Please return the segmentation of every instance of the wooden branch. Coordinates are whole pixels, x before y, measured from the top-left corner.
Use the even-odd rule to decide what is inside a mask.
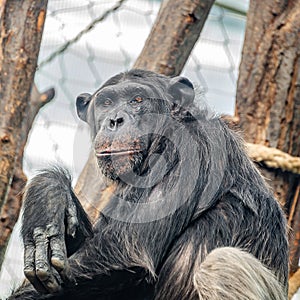
[[[299,137],[300,119],[300,46],[299,42],[300,36],[300,1],[251,0],[247,16],[247,26],[237,88],[236,117],[239,119],[241,128],[245,136],[247,142],[275,148],[296,157],[300,157],[300,141]],[[300,251],[300,196],[297,192],[299,184],[299,175],[288,172],[284,172],[280,169],[261,168],[262,175],[267,178],[275,196],[284,207],[293,232],[290,236],[290,276],[297,270]]]
[[[297,270],[289,280],[289,284],[288,299],[291,300],[293,296],[298,290],[300,287],[300,269],[297,269]]]
[[[30,91],[36,67],[44,21],[46,9],[47,1],[27,0],[17,1],[1,1],[0,32],[0,107],[1,114],[0,123],[0,208],[1,208],[7,196],[14,171],[18,150],[20,143],[20,136],[22,123],[28,104]]]
[[[198,39],[209,12],[214,2],[213,0],[168,0],[163,2],[151,32],[139,57],[135,63],[134,68],[146,69],[170,76],[180,74],[195,44]]]
[[[298,182],[292,203],[291,210],[290,208],[288,222],[289,227],[293,229],[293,232],[291,233],[290,244],[290,275],[292,275],[297,271],[299,266],[300,248],[300,199],[300,183],[298,180]]]
[[[30,96],[29,111],[28,109],[22,123],[21,136],[21,140],[15,167],[14,173],[7,198],[0,212],[0,267],[2,264],[8,242],[13,229],[19,215],[22,203],[22,191],[26,183],[27,179],[23,171],[22,164],[24,148],[26,144],[29,131],[30,131],[35,117],[39,111],[39,109],[52,100],[55,94],[53,87],[40,94],[35,85],[33,85]]]
[[[159,14],[143,50],[134,66],[136,68],[141,68],[162,73],[166,75],[179,75],[194,45],[198,38],[209,11],[214,1],[202,0],[165,0],[162,5]],[[75,190],[83,205],[93,221],[98,216],[100,211],[110,198],[114,190],[114,186],[107,186],[105,179],[99,173],[93,153],[91,154],[86,165],[79,178]]]
[[[296,157],[300,157],[300,141],[299,137],[300,119],[300,46],[299,42],[300,36],[300,1],[285,2],[269,0],[264,1],[256,0],[251,0],[248,15],[246,34],[238,82],[237,92],[236,115],[239,119],[241,128],[247,142],[273,147]],[[289,208],[293,195],[293,189],[298,179],[293,175],[286,176],[276,172],[272,173],[262,170],[264,176],[269,179],[273,190],[276,197]]]
[[[6,1],[0,1],[0,104],[0,109],[1,113],[0,122],[0,212],[2,210],[4,203],[6,203],[15,170],[20,149],[22,147],[21,140],[22,123],[28,109],[31,87],[36,68],[41,39],[46,12],[47,0],[14,0]],[[3,256],[6,243],[6,240],[1,248],[0,265],[3,260]],[[18,175],[23,181],[23,175]]]

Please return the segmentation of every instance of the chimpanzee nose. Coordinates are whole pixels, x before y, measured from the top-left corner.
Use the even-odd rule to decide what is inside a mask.
[[[109,117],[108,120],[107,124],[107,128],[111,130],[116,130],[123,125],[124,125],[126,116],[122,113],[118,113],[115,117]]]
[[[120,127],[124,122],[124,121],[123,117],[119,117],[121,118],[114,119],[110,119],[109,122],[109,127],[110,129],[114,129]]]

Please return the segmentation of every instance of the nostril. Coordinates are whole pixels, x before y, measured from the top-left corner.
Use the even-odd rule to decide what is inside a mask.
[[[124,118],[122,117],[118,118],[117,118],[116,122],[118,127],[119,124],[120,125],[122,125],[124,122]]]
[[[109,126],[110,128],[114,128],[116,124],[115,120],[111,119],[109,121]]]
[[[119,127],[123,125],[125,121],[123,117],[119,117],[115,119],[112,119],[114,118],[108,120],[108,128],[111,130],[115,130]]]

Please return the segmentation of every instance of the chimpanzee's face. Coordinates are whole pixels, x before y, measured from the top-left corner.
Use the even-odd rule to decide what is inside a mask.
[[[172,101],[164,100],[168,97],[172,97],[167,93],[168,84],[154,85],[151,79],[138,82],[132,79],[122,81],[112,85],[108,85],[101,88],[92,95],[86,94],[80,95],[77,99],[77,110],[80,118],[89,123],[94,143],[94,149],[98,164],[103,173],[108,177],[115,180],[127,175],[133,172],[138,173],[142,172],[144,163],[149,151],[154,135],[160,131],[163,126],[160,122],[160,115],[170,114],[173,105]],[[166,83],[169,83],[170,79],[166,77]]]
[[[166,111],[169,110],[167,106],[160,103],[163,101],[158,93],[146,85],[129,82],[122,82],[112,86],[108,86],[95,93],[92,101],[95,124],[94,150],[98,161],[99,166],[105,175],[114,179],[133,171],[138,172],[146,156],[150,138],[149,134],[144,132],[155,131],[152,123],[151,113],[156,113],[160,106]]]

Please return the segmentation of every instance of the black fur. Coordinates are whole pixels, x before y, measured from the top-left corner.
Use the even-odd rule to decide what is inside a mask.
[[[87,218],[70,186],[68,175],[60,169],[45,171],[32,180],[26,191],[22,235],[25,243],[33,243],[32,233],[37,226],[42,232],[51,223],[64,224],[67,254],[75,253],[66,260],[60,257],[57,263],[39,272],[39,267],[34,264],[35,276],[29,263],[29,279],[41,293],[36,292],[31,286],[22,287],[9,299],[168,299],[209,299],[205,290],[221,288],[220,277],[228,278],[226,267],[205,281],[201,282],[201,270],[206,270],[205,258],[216,248],[234,247],[252,254],[247,256],[241,251],[228,256],[237,267],[231,269],[229,278],[239,278],[239,273],[251,267],[251,260],[255,261],[252,271],[265,281],[260,285],[268,299],[284,299],[287,289],[288,263],[288,247],[285,216],[259,173],[246,155],[240,138],[233,132],[216,116],[209,116],[206,110],[200,110],[192,102],[194,95],[193,85],[186,79],[179,77],[171,79],[162,75],[140,70],[133,70],[113,77],[92,95],[84,94],[77,98],[78,115],[90,125],[99,167],[107,178],[116,182],[118,187],[116,193],[102,213],[92,232]],[[76,231],[70,229],[73,223],[68,221],[68,214],[77,217]],[[69,203],[75,203],[77,214],[68,213]],[[241,299],[237,288],[232,290],[232,299]],[[272,289],[283,293],[274,298]],[[245,269],[238,266],[237,262],[245,261]],[[251,290],[251,279],[243,284]],[[58,216],[54,211],[64,212]],[[226,253],[232,249],[223,248]],[[233,259],[240,254],[240,260]]]

